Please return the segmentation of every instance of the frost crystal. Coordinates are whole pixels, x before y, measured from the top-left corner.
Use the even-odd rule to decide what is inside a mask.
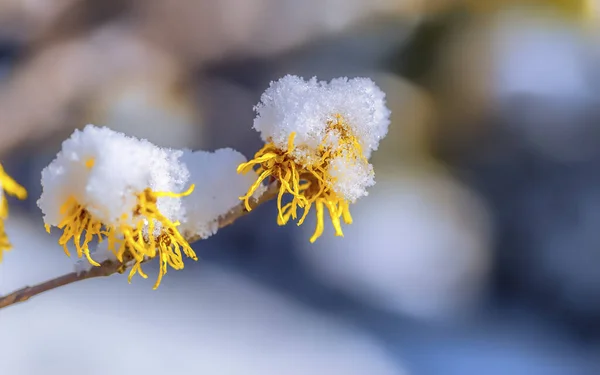
[[[337,78],[328,83],[324,81],[317,81],[316,77],[306,81],[296,76],[288,75],[273,83],[263,94],[260,102],[255,108],[257,116],[254,122],[254,129],[261,133],[264,143],[272,142],[280,149],[286,149],[290,134],[294,131],[297,150],[294,154],[302,158],[303,149],[314,150],[325,142],[334,142],[334,137],[330,133],[328,124],[336,119],[338,115],[342,117],[350,132],[358,139],[365,157],[369,158],[372,151],[377,149],[380,141],[387,134],[390,112],[385,103],[385,95],[370,78]]]
[[[109,129],[88,125],[82,130],[76,130],[70,138],[63,142],[62,149],[57,156],[42,172],[42,182],[43,192],[37,204],[44,214],[44,223],[53,226],[59,225],[64,215],[61,211],[61,207],[68,199],[73,199],[85,206],[89,213],[105,224],[112,225],[120,223],[123,219],[123,215],[127,215],[130,222],[134,218],[130,215],[137,204],[137,194],[147,188],[157,191],[181,192],[189,177],[188,171],[177,161],[182,152],[162,149],[145,140],[140,140]],[[177,220],[181,215],[181,204],[176,200],[161,198],[157,204],[163,214],[173,220]]]

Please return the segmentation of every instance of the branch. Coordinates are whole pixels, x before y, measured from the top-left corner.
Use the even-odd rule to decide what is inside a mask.
[[[92,267],[89,271],[69,273],[33,286],[27,286],[0,298],[0,309],[13,305],[17,303],[26,301],[30,298],[44,292],[52,290],[65,285],[92,278],[110,276],[122,270],[123,263],[111,261],[105,261],[98,267]],[[219,229],[232,224],[237,220],[248,213],[243,203],[241,203],[228,213],[219,219]],[[251,209],[253,209],[277,196],[279,189],[278,183],[272,183],[260,198],[250,202]],[[188,239],[190,243],[195,242],[201,239],[200,237],[193,237]]]

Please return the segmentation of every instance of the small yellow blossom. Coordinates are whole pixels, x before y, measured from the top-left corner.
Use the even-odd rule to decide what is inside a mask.
[[[284,226],[291,218],[301,225],[313,207],[316,214],[316,228],[309,242],[315,241],[323,234],[326,210],[337,236],[343,236],[342,223],[351,224],[350,204],[367,194],[367,188],[375,184],[373,167],[368,160],[372,152],[377,149],[380,141],[387,134],[390,112],[385,103],[385,95],[373,81],[367,78],[337,78],[328,82],[288,75],[271,83],[255,108],[257,114],[252,127],[259,132],[266,145],[254,155],[253,159],[238,166],[237,173],[247,173],[254,170],[258,174],[258,178],[241,199],[245,202],[246,210],[250,210],[249,200],[266,179],[279,184],[279,193],[277,198],[278,214],[277,223]],[[291,200],[284,205],[283,198],[286,194],[291,196]],[[301,216],[297,209],[303,209]]]
[[[147,277],[140,265],[148,259],[158,258],[160,265],[159,274],[154,289],[158,287],[169,266],[175,269],[183,269],[183,255],[197,260],[196,255],[179,230],[179,220],[185,220],[185,209],[181,198],[191,195],[195,185],[189,183],[189,172],[180,160],[183,151],[161,148],[147,141],[136,139],[108,129],[88,125],[82,130],[76,130],[71,137],[64,142],[58,155],[42,172],[42,194],[37,204],[44,214],[44,220],[48,233],[53,226],[63,231],[58,241],[69,257],[69,245],[73,244],[78,258],[84,258],[93,266],[100,266],[90,248],[93,242],[107,241],[105,250],[115,255],[116,259],[124,264],[123,269],[132,266],[128,281],[136,274]],[[187,191],[177,193],[187,186]]]
[[[11,250],[12,246],[5,231],[5,225],[4,221],[7,219],[9,212],[8,203],[6,198],[6,194],[16,197],[21,200],[26,199],[27,195],[25,188],[20,185],[6,173],[2,165],[0,163],[0,238],[0,263],[2,260],[3,251]]]
[[[99,242],[108,239],[108,250],[112,251],[120,262],[134,261],[128,278],[129,282],[136,273],[144,278],[148,278],[141,268],[141,262],[158,257],[160,264],[159,274],[154,289],[158,287],[169,266],[177,270],[184,268],[182,254],[197,261],[197,256],[188,243],[178,231],[179,222],[173,222],[163,215],[157,207],[157,201],[159,197],[179,198],[190,195],[194,188],[194,184],[185,192],[177,194],[169,192],[155,192],[148,188],[137,195],[137,204],[130,216],[124,213],[118,224],[106,224],[94,217],[86,208],[70,197],[61,208],[64,218],[57,227],[64,230],[59,240],[59,244],[63,246],[65,253],[69,256],[68,244],[71,240],[75,246],[79,259],[84,255],[93,266],[101,266],[91,257],[89,245],[96,236]],[[45,225],[48,233],[51,227]]]
[[[280,150],[271,141],[257,152],[252,160],[241,164],[238,168],[238,173],[246,173],[252,170],[257,166],[256,172],[259,176],[246,195],[240,198],[245,201],[246,209],[250,211],[249,200],[257,189],[266,178],[278,181],[280,186],[277,202],[278,210],[278,225],[286,225],[290,218],[297,219],[297,208],[303,208],[303,213],[297,223],[301,225],[312,207],[315,207],[317,221],[314,234],[310,239],[311,243],[323,234],[324,226],[324,219],[325,207],[329,212],[329,216],[335,230],[335,236],[343,236],[340,218],[347,224],[352,224],[352,219],[349,208],[349,201],[340,194],[335,192],[333,187],[337,179],[330,172],[332,168],[331,161],[341,158],[347,163],[368,165],[368,161],[364,155],[359,141],[347,125],[342,115],[336,114],[327,123],[325,136],[312,158],[313,163],[307,163],[292,155],[296,149],[294,145],[295,132],[290,133],[286,150]],[[287,193],[292,194],[292,201],[282,206],[283,195]]]

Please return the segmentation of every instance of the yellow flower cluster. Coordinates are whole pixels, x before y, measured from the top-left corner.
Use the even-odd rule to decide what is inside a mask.
[[[304,210],[297,224],[302,225],[310,210],[314,205],[316,213],[316,227],[314,233],[310,239],[311,244],[322,235],[324,228],[325,207],[329,212],[329,216],[334,228],[336,236],[343,236],[340,218],[347,224],[352,224],[352,219],[349,208],[350,202],[332,188],[337,178],[331,175],[331,161],[341,157],[349,164],[363,163],[368,164],[357,137],[353,134],[341,114],[335,114],[332,120],[327,122],[326,133],[316,152],[316,156],[305,161],[293,156],[295,149],[294,141],[296,133],[292,132],[289,137],[287,149],[283,150],[278,148],[272,141],[268,143],[254,155],[253,159],[238,166],[238,173],[247,173],[253,170],[258,174],[258,178],[246,195],[240,198],[246,203],[246,210],[250,211],[249,200],[260,185],[267,178],[278,181],[280,188],[277,201],[278,211],[278,225],[285,225],[291,219],[298,219],[298,207]],[[283,205],[283,197],[286,193],[291,195],[292,201]]]
[[[78,257],[85,256],[92,266],[101,266],[90,255],[89,243],[96,237],[100,243],[105,238],[108,242],[108,250],[112,252],[120,262],[133,262],[128,278],[129,282],[136,273],[142,277],[147,278],[141,267],[142,263],[148,259],[158,258],[160,262],[160,269],[154,289],[158,288],[168,266],[174,269],[179,270],[184,268],[182,254],[194,260],[198,259],[194,251],[178,231],[179,223],[171,221],[161,213],[157,206],[157,201],[159,197],[179,198],[191,194],[194,188],[193,184],[186,192],[177,194],[169,192],[155,192],[148,188],[137,195],[137,204],[131,214],[133,221],[128,220],[127,213],[121,217],[122,221],[117,225],[106,224],[96,218],[83,206],[71,197],[60,207],[64,218],[57,227],[63,231],[59,241],[65,252],[69,257],[68,243],[72,242],[75,246]],[[160,233],[156,234],[157,225],[160,225]],[[50,226],[46,224],[46,230],[50,233]],[[137,223],[132,226],[131,222]]]

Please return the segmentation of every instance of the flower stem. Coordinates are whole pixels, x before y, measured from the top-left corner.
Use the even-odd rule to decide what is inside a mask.
[[[80,281],[93,278],[109,276],[123,270],[123,263],[111,261],[106,261],[99,266],[83,272],[74,272],[60,276],[32,286],[27,286],[13,292],[0,298],[0,309],[22,302],[26,301],[32,297],[45,292],[70,284]],[[249,212],[243,202],[219,219],[219,229],[232,224],[238,219],[245,215]],[[279,191],[279,183],[272,183],[262,195],[257,199],[251,199],[249,203],[251,210],[276,197]],[[198,235],[187,239],[189,243],[195,242],[202,239]]]

